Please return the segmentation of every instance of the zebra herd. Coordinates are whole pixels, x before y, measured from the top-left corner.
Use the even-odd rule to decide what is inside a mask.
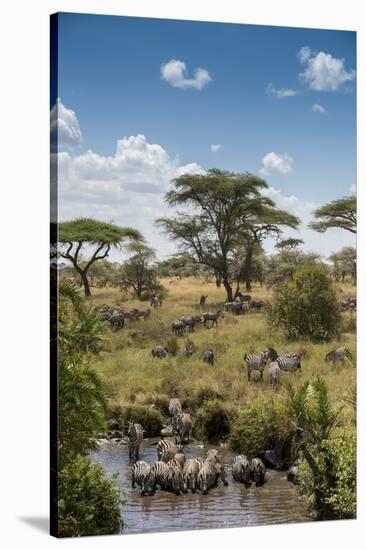
[[[112,328],[116,330],[121,330],[124,326],[125,320],[129,320],[131,322],[139,321],[142,317],[146,321],[150,317],[151,313],[151,308],[141,309],[134,308],[128,311],[121,309],[121,308],[104,305],[99,310],[100,315],[102,320],[109,322]]]

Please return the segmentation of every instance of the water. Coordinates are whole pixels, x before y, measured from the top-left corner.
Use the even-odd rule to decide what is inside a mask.
[[[229,468],[228,476],[229,484],[226,488],[219,481],[219,486],[209,491],[207,495],[189,493],[178,496],[158,489],[154,496],[141,497],[139,488],[131,489],[128,466],[128,449],[126,445],[103,440],[98,451],[91,453],[91,459],[103,466],[108,474],[118,471],[120,475],[119,483],[127,498],[127,503],[123,508],[122,513],[125,526],[123,533],[140,533],[247,526],[302,522],[310,520],[303,501],[298,495],[295,486],[287,481],[285,472],[268,471],[268,480],[263,487],[256,488],[254,485],[248,489],[242,484],[233,481],[230,467],[232,463],[233,454],[225,448],[218,447],[223,461]],[[157,440],[145,440],[139,457],[149,463],[157,460],[155,445]],[[189,457],[204,456],[208,447],[197,444],[191,444],[184,447],[185,456]]]

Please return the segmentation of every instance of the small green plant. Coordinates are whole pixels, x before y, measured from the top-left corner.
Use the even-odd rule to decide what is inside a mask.
[[[336,294],[332,286],[331,280],[322,266],[310,265],[298,270],[294,275],[293,279],[276,288],[274,295],[274,299],[271,310],[271,320],[273,325],[277,326],[283,330],[287,338],[291,340],[308,338],[315,341],[326,341],[339,334],[340,318]]]
[[[232,422],[235,415],[235,411],[234,408],[218,400],[214,400],[212,401],[205,401],[203,405],[197,410],[193,426],[193,433],[199,440],[217,441],[223,439],[229,434]]]
[[[61,537],[102,535],[119,533],[123,526],[121,515],[121,507],[123,503],[117,483],[118,473],[109,479],[101,466],[90,462],[87,458],[79,456],[70,462],[60,471],[58,479],[59,487],[58,514],[58,532]]]
[[[119,420],[120,425],[124,430],[129,420],[141,424],[145,432],[145,437],[154,437],[159,435],[163,426],[164,419],[160,411],[148,405],[129,404],[121,407],[120,417]]]

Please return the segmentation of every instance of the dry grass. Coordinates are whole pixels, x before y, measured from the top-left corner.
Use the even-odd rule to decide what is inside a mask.
[[[224,289],[198,279],[190,278],[169,284],[169,280],[162,280],[169,293],[161,308],[153,310],[149,320],[132,323],[127,321],[122,331],[111,334],[110,352],[102,352],[99,357],[90,357],[90,361],[103,378],[111,399],[111,403],[152,403],[157,395],[169,398],[176,392],[193,412],[196,406],[195,397],[207,388],[222,396],[225,401],[239,407],[247,401],[272,393],[266,371],[263,383],[255,380],[249,384],[243,362],[244,353],[258,353],[270,345],[280,352],[291,351],[303,351],[302,373],[283,373],[277,398],[285,393],[284,385],[287,380],[295,385],[319,375],[325,378],[334,401],[340,402],[343,395],[355,385],[355,370],[351,365],[332,368],[324,363],[324,356],[329,350],[342,345],[347,345],[355,358],[355,338],[354,323],[345,313],[344,332],[340,340],[325,344],[315,344],[304,341],[288,344],[279,332],[270,332],[267,323],[265,313],[252,313],[237,317],[225,311],[225,318],[219,320],[219,328],[207,329],[200,325],[190,337],[196,347],[195,354],[189,359],[178,356],[161,360],[151,358],[151,348],[158,343],[164,345],[171,336],[171,322],[179,316],[200,313],[199,298],[201,294],[208,295],[206,311],[222,308],[225,298]],[[99,305],[104,303],[124,305],[128,307],[146,307],[150,304],[131,300],[123,304],[119,290],[109,289],[93,289],[92,302]],[[264,287],[254,286],[252,296],[268,302],[271,298],[271,291]],[[355,287],[348,283],[336,285],[340,297],[355,296]],[[200,358],[203,350],[214,349],[216,360],[213,367],[203,363]],[[345,405],[343,413],[346,422],[354,420],[351,405]],[[180,350],[184,347],[186,337],[178,338]]]

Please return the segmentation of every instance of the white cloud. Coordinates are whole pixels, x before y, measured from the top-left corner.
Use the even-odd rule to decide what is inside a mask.
[[[326,111],[326,109],[324,107],[317,103],[316,103],[312,105],[312,109],[310,109],[314,112],[325,113]]]
[[[341,88],[344,83],[354,80],[356,74],[354,69],[347,71],[344,66],[344,59],[336,58],[330,54],[322,51],[318,52],[314,52],[308,47],[304,47],[297,53],[301,63],[305,65],[305,71],[300,74],[300,78],[313,90],[320,91],[336,91]]]
[[[290,88],[284,88],[276,89],[271,83],[267,85],[266,92],[266,93],[278,99],[281,99],[294,96],[297,95],[297,91],[294,90]]]
[[[262,166],[260,170],[261,174],[266,175],[286,175],[292,172],[293,160],[287,153],[281,154],[277,154],[274,152],[270,152],[262,158]]]
[[[211,144],[211,152],[215,153],[221,150],[222,149],[222,145],[220,144]]]
[[[183,88],[194,88],[201,91],[211,80],[209,73],[206,69],[200,68],[196,68],[193,73],[194,77],[192,78],[187,78],[187,73],[186,64],[182,61],[173,59],[161,66],[161,78],[174,87]]]
[[[82,135],[78,120],[74,111],[65,107],[59,97],[50,112],[50,122],[51,144],[58,147],[58,149],[73,149],[81,144],[82,140]]]

